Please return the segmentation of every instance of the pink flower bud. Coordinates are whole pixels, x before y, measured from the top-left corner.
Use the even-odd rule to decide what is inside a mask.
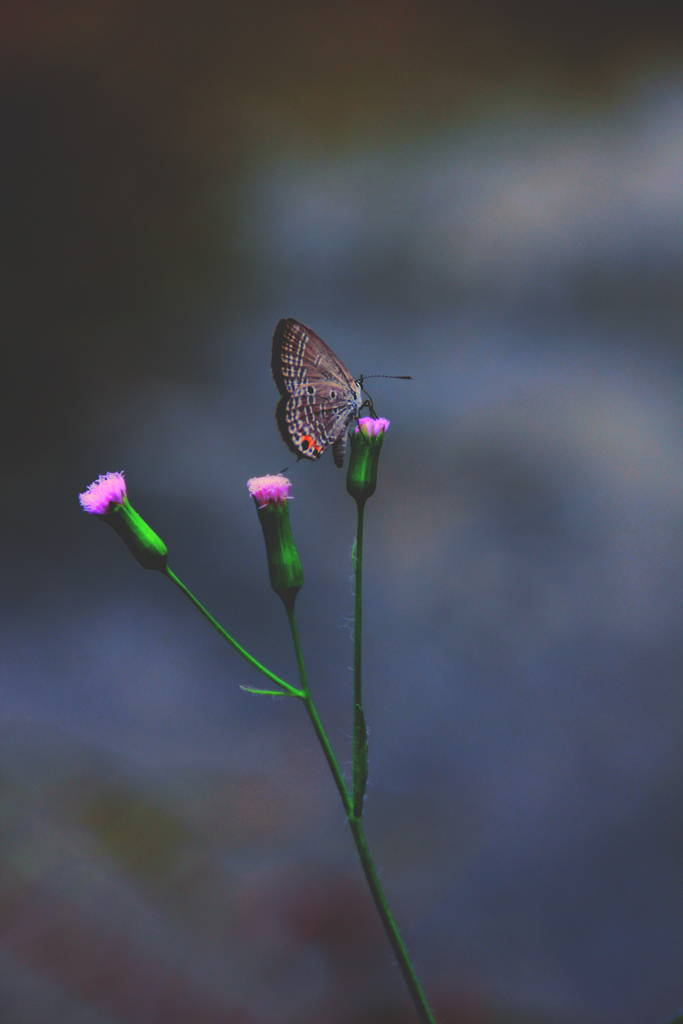
[[[386,432],[390,425],[390,421],[382,417],[364,417],[359,419],[356,425],[355,433],[362,432],[367,439],[377,437]]]
[[[79,497],[80,504],[85,511],[98,517],[117,532],[136,559],[145,568],[166,572],[167,549],[165,544],[144,521],[132,507],[127,499],[126,484],[122,472],[103,474],[87,488]]]
[[[279,474],[252,478],[248,480],[247,485],[250,493],[256,504],[257,508],[264,508],[268,503],[281,504],[289,499],[290,480]]]
[[[247,485],[250,493],[255,502],[263,532],[266,549],[271,587],[280,596],[288,610],[293,610],[295,597],[304,583],[303,572],[291,531],[288,509],[290,481],[282,475],[271,475],[250,479]]]
[[[347,475],[347,491],[357,502],[362,504],[376,491],[379,456],[389,424],[387,419],[379,417],[364,417],[359,420],[355,430],[350,436],[351,453]]]

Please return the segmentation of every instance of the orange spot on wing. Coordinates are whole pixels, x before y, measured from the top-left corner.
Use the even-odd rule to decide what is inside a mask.
[[[301,444],[303,448],[305,442],[307,443],[307,447],[303,450],[307,451],[311,448],[318,452],[322,452],[322,448],[314,442],[313,438],[309,435],[303,435],[300,440]]]

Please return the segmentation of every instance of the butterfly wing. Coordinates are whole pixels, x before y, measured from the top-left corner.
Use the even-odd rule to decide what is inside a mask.
[[[339,387],[323,382],[315,385],[315,394],[309,394],[306,388],[301,388],[294,394],[280,399],[276,409],[276,419],[282,438],[291,450],[300,456],[316,460],[345,433],[349,423],[354,415],[354,408],[349,406],[348,400],[340,402]]]
[[[341,361],[324,341],[314,332],[296,320],[289,318],[280,320],[275,330],[273,338],[271,362],[271,370],[280,394],[284,396],[295,393],[302,385],[324,381],[343,384],[355,392],[356,386],[354,379]]]
[[[335,354],[315,333],[293,319],[283,319],[277,325],[273,339],[271,366],[274,379],[282,396],[276,408],[276,420],[282,437],[288,447],[300,457],[316,460],[332,445],[335,462],[340,468],[343,464],[346,431],[350,422],[358,413],[362,404],[361,389]]]

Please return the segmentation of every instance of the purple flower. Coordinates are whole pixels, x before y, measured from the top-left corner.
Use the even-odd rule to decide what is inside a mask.
[[[164,543],[130,505],[127,497],[125,480],[121,471],[102,475],[88,487],[86,491],[79,495],[79,501],[85,511],[98,516],[118,533],[138,562],[145,568],[166,572],[167,547]]]
[[[126,487],[123,472],[112,472],[99,476],[83,493],[79,494],[79,500],[83,509],[90,514],[106,515],[109,511],[112,504],[121,505],[127,500]]]
[[[259,509],[270,503],[275,505],[285,503],[289,498],[290,480],[280,474],[252,478],[248,480],[247,485],[251,496]]]
[[[364,417],[359,419],[356,426],[355,433],[362,432],[368,439],[372,437],[377,437],[386,432],[390,425],[390,421],[382,417],[375,418],[371,417]]]

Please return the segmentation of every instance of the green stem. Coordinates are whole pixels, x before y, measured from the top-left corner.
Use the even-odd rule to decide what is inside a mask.
[[[297,663],[303,696],[303,701],[324,754],[341,798],[347,817],[352,814],[352,800],[343,775],[321,723],[309,690],[294,608],[294,599],[290,602],[284,602],[288,617]]]
[[[369,850],[360,819],[349,818],[349,823],[362,866],[374,901],[387,935],[412,998],[421,1024],[435,1024],[435,1019],[429,1007],[428,1003],[390,910],[383,891]]]
[[[414,1002],[421,1024],[436,1024],[434,1020],[395,922],[391,914],[372,860],[359,816],[354,815],[354,803],[329,741],[325,733],[309,690],[294,609],[294,599],[284,602],[287,612],[294,645],[301,686],[299,690],[282,680],[259,663],[228,634],[170,569],[166,567],[165,574],[185,595],[227,643],[252,666],[287,693],[303,701],[329,766],[343,805],[361,863],[374,901],[397,960]],[[359,511],[360,552],[362,557],[362,516]],[[360,681],[360,657],[358,653],[358,678]]]
[[[304,693],[282,680],[262,665],[237,643],[210,614],[167,565],[164,574],[177,586],[228,644],[250,664],[272,682],[281,687],[287,694],[300,699],[304,699]]]
[[[364,518],[365,500],[357,500],[357,528],[354,563],[355,578],[354,625],[354,686],[353,709],[353,752],[352,756],[354,816],[360,819],[362,815],[363,799],[367,774],[367,763],[366,748],[367,740],[362,705],[362,586]]]
[[[294,608],[294,598],[289,602],[285,602],[299,673],[304,703],[338,789],[364,873],[381,920],[413,1000],[421,1024],[435,1024],[435,1021],[385,897],[369,850],[360,817],[355,815],[353,801],[338,763],[321,723],[309,690]]]

